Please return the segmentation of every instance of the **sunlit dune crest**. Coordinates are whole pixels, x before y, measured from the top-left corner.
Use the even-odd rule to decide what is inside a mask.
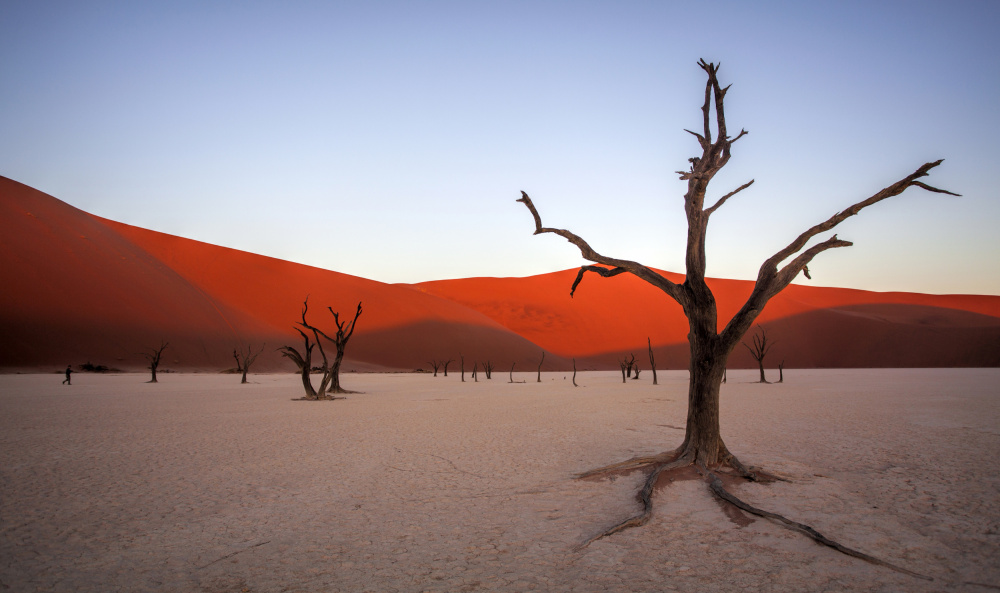
[[[267,344],[259,370],[293,370],[274,349],[301,340],[293,329],[308,295],[310,323],[333,325],[328,307],[349,314],[361,300],[365,308],[347,355],[346,370],[409,370],[428,367],[429,360],[465,359],[466,369],[489,358],[501,369],[533,370],[544,349],[546,369],[569,369],[573,357],[581,367],[614,368],[616,358],[630,352],[645,361],[647,337],[652,341],[658,365],[674,369],[687,366],[686,323],[680,308],[655,289],[627,274],[612,279],[586,278],[573,298],[568,294],[576,269],[523,278],[474,278],[405,285],[388,284],[160,233],[96,217],[22,184],[0,176],[0,263],[5,271],[5,287],[0,293],[0,369],[37,369],[89,362],[125,369],[143,367],[142,351],[166,340],[165,369],[218,370],[235,366],[231,350],[241,344]],[[790,367],[1000,366],[1000,296],[884,293],[793,285],[773,299],[759,319],[776,343],[771,356]],[[721,325],[740,307],[752,288],[751,282],[718,279],[709,281],[718,301]],[[730,363],[735,367],[752,366],[747,352],[735,351]],[[675,282],[683,276],[665,272]]]

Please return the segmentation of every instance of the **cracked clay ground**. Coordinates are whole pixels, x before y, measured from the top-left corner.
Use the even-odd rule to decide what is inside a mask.
[[[60,385],[61,375],[0,375],[0,591],[390,592],[451,591],[945,591],[990,592],[1000,588],[1000,370],[787,370],[784,385],[754,385],[755,371],[732,371],[723,389],[722,422],[727,445],[744,461],[790,477],[790,483],[740,485],[735,492],[749,502],[806,523],[847,545],[935,578],[929,583],[839,554],[762,518],[742,527],[730,520],[700,481],[679,482],[657,493],[651,523],[577,549],[586,538],[635,512],[640,473],[605,481],[573,481],[574,473],[679,445],[685,416],[686,372],[661,373],[658,387],[647,376],[623,386],[618,373],[581,373],[575,390],[563,373],[514,374],[524,384],[509,384],[499,372],[491,382],[408,374],[344,375],[345,387],[366,392],[335,402],[290,401],[302,389],[295,375],[257,375],[248,386],[232,375],[163,374],[154,386],[141,375],[75,375],[72,387]]]

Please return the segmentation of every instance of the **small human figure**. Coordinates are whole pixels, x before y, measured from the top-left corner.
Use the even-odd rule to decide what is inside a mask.
[[[68,365],[65,372],[65,380],[61,383],[71,385],[71,373],[73,372],[70,365]]]

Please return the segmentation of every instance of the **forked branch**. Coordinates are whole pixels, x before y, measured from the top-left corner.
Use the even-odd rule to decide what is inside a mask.
[[[531,199],[526,193],[522,191],[522,197],[515,201],[524,203],[534,218],[536,229],[534,234],[549,233],[556,234],[566,239],[579,249],[584,259],[608,266],[614,266],[612,270],[595,266],[583,266],[574,283],[571,292],[571,296],[582,279],[584,272],[589,271],[595,272],[605,277],[611,277],[625,272],[629,272],[661,289],[680,303],[683,295],[679,286],[647,267],[634,261],[616,259],[599,254],[582,238],[568,230],[553,228],[543,227],[540,216]]]

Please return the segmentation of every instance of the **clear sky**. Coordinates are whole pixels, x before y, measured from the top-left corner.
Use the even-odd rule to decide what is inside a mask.
[[[926,182],[963,194],[959,199],[912,189],[839,226],[838,235],[856,245],[821,254],[810,267],[816,285],[943,293],[1000,294],[1000,146],[1000,2],[333,2],[65,2],[0,0],[0,172],[96,215],[168,233],[389,282],[477,276],[526,276],[583,264],[576,248],[554,235],[535,236],[529,211],[514,201],[524,189],[537,204],[546,225],[572,229],[605,254],[683,273],[685,231],[682,202],[685,185],[676,174],[700,150],[683,128],[698,128],[705,77],[696,60],[721,61],[730,130],[748,129],[709,194],[718,197],[752,178],[757,182],[714,215],[709,231],[709,275],[753,280],[761,263],[805,229],[937,158],[947,159]]]

